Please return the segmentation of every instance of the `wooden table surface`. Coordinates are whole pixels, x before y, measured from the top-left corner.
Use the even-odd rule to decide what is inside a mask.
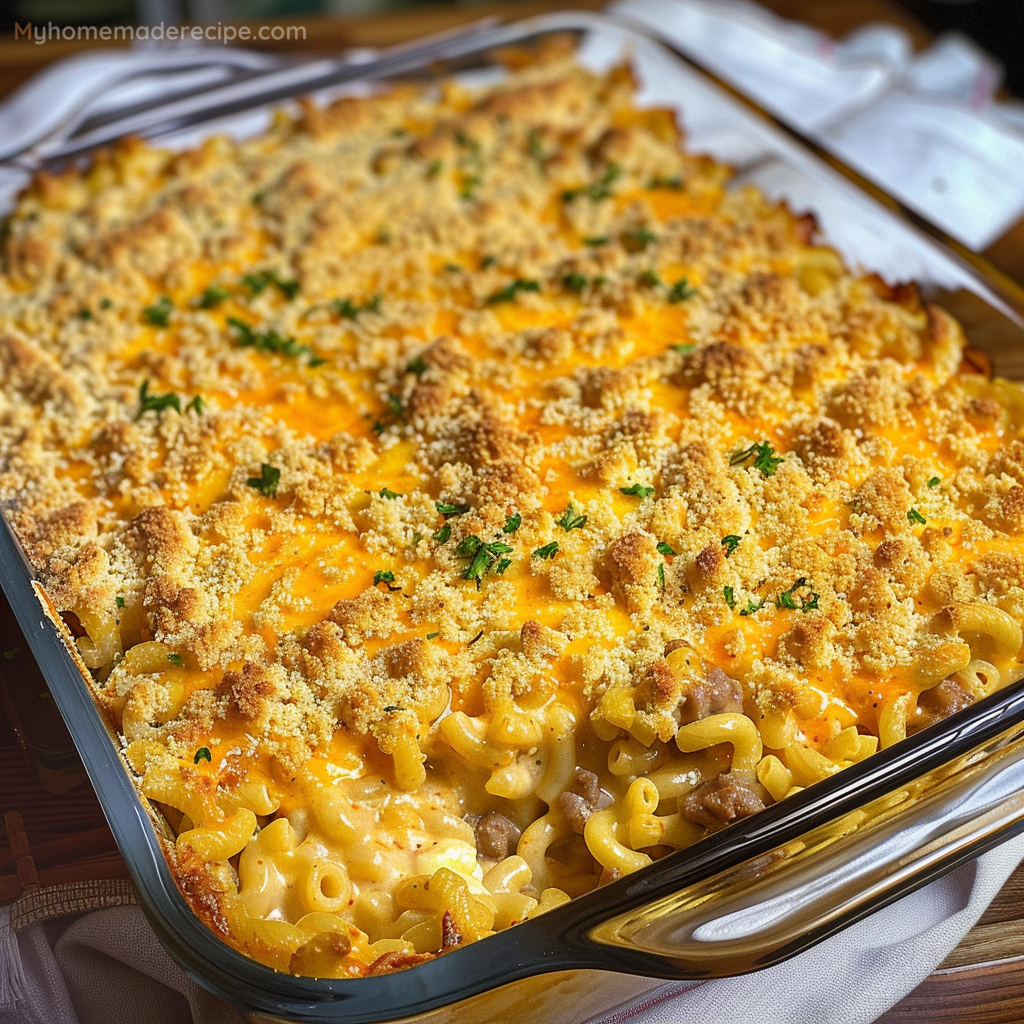
[[[924,983],[879,1019],[884,1024],[933,1024],[950,1020],[965,1024],[1018,1024],[1024,1020],[1024,885],[1024,869],[1019,869],[968,936]],[[90,787],[82,783],[59,796],[45,790],[20,749],[12,724],[0,705],[0,812],[16,811],[21,813],[40,883],[46,885],[73,878],[127,876]],[[305,42],[257,44],[261,49],[330,52],[353,46],[377,46],[393,44],[484,17],[518,18],[560,7],[600,10],[601,0],[576,0],[566,5],[528,0],[521,3],[504,3],[467,7],[421,7],[386,15],[329,19],[295,16],[287,22],[307,26]],[[782,16],[804,21],[837,37],[869,22],[889,22],[906,30],[917,47],[928,45],[929,32],[908,14],[884,0],[760,0]],[[86,43],[53,41],[40,45],[0,36],[0,99],[50,61],[88,47]],[[0,658],[0,687],[6,674],[43,706],[46,702],[45,687],[17,634],[0,596],[0,652],[23,648],[13,659]],[[1019,281],[1024,281],[1024,225],[1021,221],[984,252],[992,262]],[[0,903],[11,900],[20,891],[15,862],[7,846],[7,832],[0,826]],[[75,781],[73,773],[48,777],[51,788]]]

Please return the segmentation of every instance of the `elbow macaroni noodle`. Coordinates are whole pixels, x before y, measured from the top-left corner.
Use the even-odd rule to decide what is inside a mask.
[[[597,77],[557,55],[477,94],[450,83],[436,96],[408,87],[280,119],[265,138],[170,155],[126,143],[79,176],[39,179],[11,221],[0,291],[0,365],[13,382],[0,397],[0,444],[24,457],[0,463],[0,500],[12,499],[27,551],[71,624],[98,703],[117,727],[140,789],[169,823],[167,854],[185,897],[226,941],[278,971],[347,978],[407,967],[529,920],[885,749],[1021,676],[1024,605],[1024,445],[1020,388],[958,371],[965,342],[957,324],[906,288],[849,273],[834,250],[813,243],[814,225],[746,188],[728,188],[725,168],[682,152],[671,113],[636,109],[626,68]],[[73,238],[58,254],[47,238]]]

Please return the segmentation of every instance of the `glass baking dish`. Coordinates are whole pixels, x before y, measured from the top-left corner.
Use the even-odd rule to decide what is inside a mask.
[[[219,940],[188,908],[162,854],[172,835],[156,809],[139,795],[116,736],[95,708],[86,683],[87,671],[4,519],[0,535],[0,580],[75,741],[136,886],[140,903],[170,954],[200,983],[260,1021],[497,1021],[540,1019],[568,1024],[628,1003],[667,979],[697,980],[749,972],[784,960],[1024,829],[1024,680],[1012,684],[953,717],[694,845],[539,917],[401,973],[354,980],[327,980],[287,976],[250,960]],[[753,184],[800,212],[813,211],[824,236],[851,264],[877,271],[890,280],[916,279],[929,299],[935,298],[957,315],[999,374],[1020,376],[1024,339],[1024,302],[1017,286],[937,240],[933,231],[902,216],[896,204],[872,196],[820,156],[674,52],[624,23],[599,15],[569,13],[544,16],[511,26],[489,27],[383,55],[376,61],[301,80],[297,93],[317,87],[365,92],[390,79],[456,74],[472,83],[499,75],[495,47],[532,44],[550,33],[574,34],[582,62],[599,70],[627,56],[639,80],[639,102],[677,108],[691,148],[734,165],[737,184]],[[228,118],[273,96],[254,82],[251,97],[154,124],[149,133],[169,145],[187,145],[211,132],[240,127]],[[245,117],[244,129],[259,129],[260,112]]]

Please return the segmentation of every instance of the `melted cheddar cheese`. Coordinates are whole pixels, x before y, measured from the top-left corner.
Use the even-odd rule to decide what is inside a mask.
[[[0,498],[55,606],[69,615],[96,699],[120,732],[143,793],[163,806],[178,837],[167,849],[183,892],[212,928],[258,960],[298,973],[345,976],[403,967],[525,918],[684,845],[961,707],[1020,674],[1024,587],[1024,400],[1020,387],[960,371],[965,342],[959,325],[908,287],[850,273],[803,218],[730,181],[726,168],[683,151],[671,113],[635,108],[627,71],[597,77],[560,57],[538,61],[487,90],[407,88],[314,106],[244,143],[217,137],[183,154],[125,141],[81,172],[38,176],[6,225],[0,288]]]

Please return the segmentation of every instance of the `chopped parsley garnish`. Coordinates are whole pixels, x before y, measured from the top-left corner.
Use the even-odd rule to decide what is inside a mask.
[[[766,601],[766,598],[762,597],[756,602],[751,599],[748,599],[747,606],[740,611],[740,616],[748,616],[754,614],[763,607]]]
[[[819,593],[813,592],[808,595],[797,598],[796,590],[810,586],[806,577],[800,577],[789,590],[781,593],[776,599],[775,604],[777,608],[807,611],[817,608],[820,597]]]
[[[466,200],[470,200],[474,199],[476,190],[482,183],[482,178],[478,175],[469,175],[464,178],[459,194],[460,198]]]
[[[638,280],[641,285],[645,287],[659,287],[664,284],[657,272],[652,269],[647,269],[640,274]]]
[[[382,299],[381,294],[376,294],[363,304],[357,304],[350,298],[335,299],[331,304],[333,310],[345,319],[356,320],[360,314],[366,312],[379,313]]]
[[[396,418],[402,418],[404,414],[404,406],[401,397],[391,392],[386,392],[384,399],[392,415]]]
[[[601,236],[591,236],[583,239],[584,243],[589,246],[598,246],[607,244],[610,240],[608,236],[603,235]]]
[[[584,196],[594,201],[600,201],[608,198],[612,195],[610,186],[621,176],[621,168],[617,163],[611,162],[607,166],[601,178],[596,182],[579,188],[563,191],[562,196],[563,201],[570,202],[579,197]]]
[[[247,478],[247,486],[255,489],[264,497],[276,497],[277,489],[280,479],[280,469],[266,463],[261,463],[260,476]]]
[[[497,257],[493,255],[485,255],[481,260],[480,265],[480,269],[488,269],[498,263]]]
[[[173,309],[173,302],[166,296],[161,296],[159,300],[153,305],[143,308],[142,313],[143,319],[150,324],[158,327],[165,328],[169,326],[169,318],[170,314]]]
[[[910,522],[914,524],[925,525],[927,521],[925,517],[915,508],[911,508],[907,513],[907,517]]]
[[[468,535],[460,541],[455,550],[457,556],[471,559],[468,566],[460,573],[463,579],[480,581],[490,571],[504,572],[512,562],[500,557],[512,552],[512,547],[502,541],[484,542],[475,535]],[[501,562],[507,562],[503,567],[499,568]]]
[[[265,198],[265,193],[262,191],[257,191],[251,195],[251,203],[258,206],[262,204]]]
[[[21,648],[19,647],[6,650],[2,653],[5,660],[12,661],[17,655],[20,652]]]
[[[426,634],[426,639],[431,640],[436,638],[441,635],[439,631],[434,631],[436,632],[431,632]]]
[[[647,188],[652,190],[659,189],[679,189],[683,186],[680,176],[666,177],[657,176],[649,181]]]
[[[250,274],[246,274],[241,278],[242,284],[248,288],[253,297],[258,296],[271,284],[275,285],[282,294],[290,301],[296,297],[299,291],[299,281],[288,279],[282,279],[275,271],[264,270]]]
[[[464,514],[469,511],[470,507],[468,504],[456,504],[437,501],[435,505],[436,510],[446,519]]]
[[[427,176],[430,178],[434,178],[440,175],[444,167],[444,162],[440,159],[433,159],[427,166]]]
[[[643,251],[650,244],[657,241],[657,235],[645,227],[638,228],[625,231],[622,236],[627,247],[635,251]]]
[[[725,602],[730,609],[735,609],[736,605],[736,601],[734,593],[734,588],[730,586],[723,587],[723,595]]]
[[[222,302],[230,298],[230,292],[222,286],[216,285],[209,285],[203,292],[197,301],[197,305],[201,308],[206,309],[214,308]]]
[[[122,609],[125,607],[125,602],[123,597],[117,596],[115,599],[115,604],[117,608]]]
[[[535,280],[517,278],[504,288],[495,292],[485,300],[485,305],[493,305],[514,300],[517,294],[521,292],[530,292],[539,293],[541,289],[540,283]]]
[[[111,299],[107,297],[102,297],[99,301],[98,305],[101,310],[107,310],[111,308],[113,304]]]
[[[667,298],[670,303],[678,303],[686,300],[696,295],[698,291],[690,285],[686,277],[682,277],[671,286],[668,293]]]
[[[512,565],[512,560],[508,558],[503,558],[498,561],[494,571],[497,575],[501,575]]]
[[[531,157],[539,163],[541,163],[546,159],[546,155],[540,141],[540,128],[533,127],[529,130],[527,138],[528,152]]]
[[[941,482],[941,478],[937,476],[933,476],[933,477],[929,479],[927,485],[930,490],[938,486]]]
[[[452,530],[451,525],[445,522],[433,535],[434,542],[445,543],[450,539]]]
[[[522,517],[520,513],[515,513],[508,516],[504,525],[502,531],[507,534],[515,533],[520,528],[522,521]]]
[[[639,484],[633,484],[627,487],[619,487],[620,492],[625,495],[639,497],[643,499],[650,497],[655,493],[655,487]]]
[[[259,351],[271,354],[278,354],[296,358],[304,355],[308,356],[308,366],[313,367],[321,365],[327,361],[316,355],[308,345],[300,344],[292,337],[281,336],[274,328],[259,332],[245,321],[235,317],[228,317],[226,322],[238,332],[237,345],[242,348],[253,347]]]
[[[95,317],[91,310],[87,307],[83,307],[76,315],[81,321],[91,321],[95,320]]]
[[[169,653],[167,656],[168,663],[169,662],[177,667],[182,667],[184,663],[182,656],[177,653]]]
[[[565,532],[569,532],[574,529],[581,529],[587,523],[587,515],[581,515],[576,512],[573,503],[570,502],[562,516],[556,521],[558,525],[562,527]]]
[[[728,462],[732,466],[740,465],[753,458],[753,467],[758,469],[764,477],[769,477],[774,475],[778,467],[785,459],[775,454],[775,449],[769,441],[756,443],[745,449],[732,453]]]
[[[559,543],[555,541],[542,546],[533,551],[531,557],[543,559],[553,559],[556,554],[559,550]]]
[[[742,538],[738,535],[728,535],[721,538],[721,543],[725,549],[725,554],[727,558],[734,552],[740,543]]]
[[[386,487],[383,487],[377,492],[379,496],[388,500],[394,500],[400,496],[399,492],[395,492]]]
[[[375,572],[373,579],[373,585],[376,586],[382,583],[386,585],[388,590],[393,592],[402,590],[401,586],[396,586],[394,574],[392,570],[379,570]]]
[[[567,290],[580,293],[585,289],[588,283],[588,278],[581,274],[575,272],[565,275],[562,279],[562,284]]]
[[[141,385],[138,392],[140,408],[136,418],[141,417],[144,413],[152,411],[158,413],[170,408],[181,414],[181,406],[179,396],[173,392],[162,395],[149,394],[149,382],[147,378]]]
[[[663,541],[657,544],[657,551],[665,556],[676,556],[678,553],[671,545]]]
[[[382,710],[386,713],[391,713],[404,711],[406,709],[404,707],[395,705],[388,705]]]
[[[419,531],[414,531],[411,539],[411,543],[414,548],[418,546],[423,539],[423,535]]]
[[[444,264],[444,270],[450,273],[461,273],[463,269],[459,264],[449,262]]]
[[[194,764],[197,765],[202,761],[211,762],[212,758],[209,748],[205,747],[201,747],[195,752],[193,760]]]
[[[186,406],[186,411],[191,410],[201,415],[204,411],[205,407],[205,401],[200,395],[195,395]]]
[[[659,589],[663,591],[665,590],[665,563],[659,563],[657,570],[657,577]]]
[[[693,343],[681,343],[679,344],[674,344],[670,345],[670,349],[680,354],[684,355],[694,350],[697,346]]]
[[[417,356],[406,364],[406,372],[411,373],[419,377],[428,370],[428,365],[421,356]]]

